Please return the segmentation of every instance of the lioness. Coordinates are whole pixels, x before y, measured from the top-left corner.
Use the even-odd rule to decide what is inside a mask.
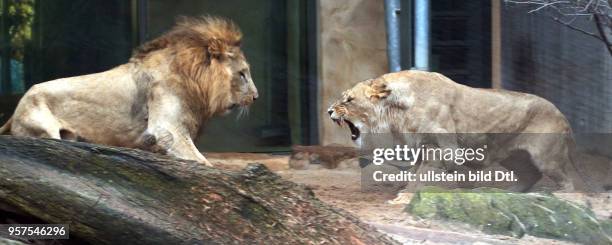
[[[251,77],[249,65],[240,48],[242,34],[236,25],[228,20],[212,17],[197,18],[183,18],[167,33],[143,45],[136,50],[128,63],[104,72],[55,80],[35,85],[28,90],[20,101],[11,119],[0,129],[0,133],[9,132],[13,135],[75,140],[82,139],[87,142],[117,146],[139,148],[168,154],[180,158],[198,161],[207,165],[212,166],[193,144],[204,122],[215,115],[224,114],[237,107],[246,107],[259,97]]]
[[[515,190],[525,191],[530,188],[541,178],[541,174],[548,176],[564,190],[573,190],[574,187],[566,172],[566,167],[572,167],[570,149],[573,144],[570,127],[567,120],[555,106],[546,100],[535,95],[494,89],[478,89],[459,84],[438,73],[418,71],[402,71],[363,81],[343,93],[341,99],[332,104],[328,111],[331,119],[340,125],[348,125],[351,139],[361,146],[363,134],[385,133],[398,137],[410,137],[410,133],[445,134],[443,142],[437,142],[440,147],[456,147],[474,142],[466,142],[460,138],[447,137],[459,133],[509,134],[496,148],[483,165],[499,162],[505,167],[518,173],[519,180]],[[503,161],[511,156],[520,155],[527,152],[533,165],[523,162]],[[400,142],[415,142],[403,138]]]

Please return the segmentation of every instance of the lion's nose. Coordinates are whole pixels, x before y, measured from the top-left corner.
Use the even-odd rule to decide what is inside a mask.
[[[333,110],[331,109],[330,110],[329,108],[328,113],[330,116],[333,114]]]
[[[259,96],[258,93],[255,93],[253,96],[253,101],[257,100]]]

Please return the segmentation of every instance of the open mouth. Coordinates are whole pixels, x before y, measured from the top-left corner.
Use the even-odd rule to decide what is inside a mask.
[[[347,125],[351,133],[351,139],[353,140],[357,140],[360,136],[360,131],[351,121],[344,119],[332,119],[335,123],[342,127],[345,123]]]
[[[228,106],[227,110],[232,110],[240,106],[238,105],[240,104],[235,103],[231,104],[230,106]]]

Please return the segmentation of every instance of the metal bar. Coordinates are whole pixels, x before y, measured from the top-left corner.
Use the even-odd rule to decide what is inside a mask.
[[[45,31],[43,23],[44,23],[44,13],[43,11],[44,7],[42,1],[34,1],[34,8],[35,13],[33,22],[32,31],[33,48],[32,53],[31,68],[29,68],[27,74],[29,73],[30,78],[25,78],[26,91],[32,86],[38,83],[43,82],[43,74],[42,70],[43,64],[42,59],[43,47],[44,49],[43,40],[44,37],[43,32]]]
[[[148,0],[136,0],[138,1],[137,5],[138,5],[137,9],[138,19],[138,42],[141,44],[147,41],[148,41],[148,23],[148,11],[149,13],[148,4]]]
[[[0,3],[0,10],[2,11],[2,15],[0,17],[0,94],[4,94],[6,92],[5,69],[7,66],[5,58],[7,56],[5,50],[5,46],[9,45],[5,42],[5,37],[7,36],[5,28],[6,14],[5,8],[6,9],[7,9],[6,4],[6,0],[2,0]]]
[[[385,6],[387,38],[387,53],[388,57],[389,69],[392,73],[393,72],[401,71],[401,50],[400,46],[401,42],[400,37],[400,25],[399,16],[401,9],[400,0],[385,0]]]
[[[2,84],[1,88],[3,93],[7,94],[11,92],[11,83],[10,62],[11,58],[10,43],[10,38],[9,29],[10,25],[8,16],[9,12],[8,0],[2,0],[2,16],[1,20],[2,50],[2,66],[1,70],[2,78],[1,82]]]
[[[301,20],[302,14],[300,6],[301,1],[297,0],[287,0],[287,77],[288,116],[291,135],[291,144],[304,144],[303,130],[305,129],[305,121],[302,117],[302,110],[304,109],[301,102],[303,94],[301,90],[303,75],[301,71],[302,61],[301,49],[300,48],[303,32],[301,28]]]
[[[415,69],[422,70],[429,70],[430,66],[430,4],[429,0],[415,0],[415,39],[414,43],[415,47]]]
[[[320,9],[319,1],[303,1],[305,5],[304,7],[306,12],[305,15],[304,31],[305,39],[305,66],[304,70],[305,76],[305,80],[304,85],[306,93],[306,100],[303,102],[306,108],[304,118],[308,118],[307,135],[305,144],[315,145],[320,143],[319,132],[320,128],[319,123],[321,112],[319,100],[319,74],[318,76],[319,52],[318,44],[319,42],[319,13],[318,9]]]
[[[401,46],[401,65],[402,69],[410,69],[413,65],[413,21],[412,0],[401,0],[400,26]]]
[[[140,45],[139,34],[139,4],[138,0],[130,0],[131,24],[131,32],[132,50]]]
[[[492,81],[492,88],[502,88],[502,75],[501,71],[502,67],[501,36],[501,10],[502,6],[501,4],[501,0],[493,0],[491,8],[491,59]]]

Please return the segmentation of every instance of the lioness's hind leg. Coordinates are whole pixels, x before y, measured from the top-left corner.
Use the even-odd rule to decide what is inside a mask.
[[[538,166],[541,172],[548,177],[556,184],[560,187],[561,190],[569,192],[574,191],[574,186],[572,181],[568,174],[566,173],[565,168],[566,164],[571,164],[570,159],[564,159],[563,157],[556,156],[548,158],[542,157],[535,157],[534,160],[535,165]]]
[[[510,153],[508,157],[499,164],[509,170],[514,172],[518,179],[517,184],[512,186],[510,189],[512,191],[521,192],[525,192],[532,188],[542,177],[541,170],[536,167],[536,165],[528,152],[523,150],[518,150]]]
[[[548,177],[564,191],[574,191],[574,186],[572,180],[566,171],[566,168],[573,165],[569,152],[570,153],[567,141],[568,139],[566,134],[558,135],[554,134],[552,135],[538,135],[537,138],[533,139],[531,143],[543,146],[538,148],[532,149],[530,151],[534,164],[544,175]]]

